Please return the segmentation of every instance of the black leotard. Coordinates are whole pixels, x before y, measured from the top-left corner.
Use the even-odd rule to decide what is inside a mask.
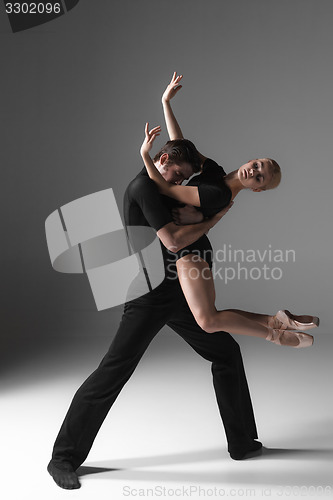
[[[200,200],[200,209],[205,217],[211,217],[220,211],[230,203],[232,194],[230,189],[226,184],[224,180],[225,170],[214,161],[207,158],[203,165],[202,171],[199,175],[195,176],[189,181],[187,185],[192,186],[197,186],[198,188]]]
[[[200,209],[205,217],[211,217],[220,211],[230,203],[232,194],[230,188],[225,184],[224,177],[226,174],[223,168],[214,161],[210,159],[206,159],[203,165],[202,171],[199,175],[195,176],[189,181],[187,185],[192,186],[198,186],[200,201]],[[212,267],[212,247],[206,235],[204,235],[192,244],[177,252],[178,259],[190,253],[197,255],[208,263],[209,267]]]

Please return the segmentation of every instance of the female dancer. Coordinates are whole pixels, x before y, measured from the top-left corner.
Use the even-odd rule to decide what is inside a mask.
[[[196,252],[191,245],[191,253],[181,251],[177,253],[178,258],[176,263],[179,280],[189,306],[199,326],[208,333],[224,330],[230,333],[262,337],[278,345],[286,345],[294,347],[307,347],[313,345],[313,336],[296,330],[306,330],[319,325],[319,318],[310,316],[294,316],[288,310],[280,311],[274,316],[265,315],[236,310],[217,311],[215,307],[215,291],[211,268],[211,262],[203,248],[198,248]],[[168,183],[157,169],[149,154],[155,139],[160,133],[160,127],[156,127],[149,131],[147,122],[145,129],[145,138],[140,151],[149,176],[156,182],[161,193],[173,198],[182,203],[200,208],[204,216],[209,217],[217,213],[230,204],[241,190],[250,189],[255,192],[274,188],[279,184],[281,176],[280,168],[274,160],[267,158],[253,160],[243,165],[237,170],[226,175],[223,169],[213,161],[198,153],[202,160],[201,174],[191,179],[186,186]],[[182,77],[174,74],[162,98],[168,132],[171,140],[184,138],[171,108],[170,100],[181,88],[180,81]]]

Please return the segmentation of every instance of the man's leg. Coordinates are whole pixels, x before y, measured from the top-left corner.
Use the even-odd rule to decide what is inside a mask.
[[[225,332],[206,333],[198,326],[185,300],[180,298],[181,305],[167,324],[183,338],[197,352],[206,359],[212,362],[213,383],[220,412],[224,426],[228,443],[228,450],[233,458],[240,458],[253,448],[261,448],[260,444],[254,441],[257,437],[257,433],[251,400],[239,346],[232,336]]]
[[[97,433],[111,407],[121,390],[132,374],[152,339],[164,325],[170,316],[170,310],[174,305],[174,296],[161,285],[150,293],[125,305],[125,310],[118,330],[109,350],[98,367],[88,378],[78,390],[74,397],[55,442],[51,461],[48,468],[50,473],[59,486],[68,489],[78,488],[79,484],[74,472],[86,459]],[[166,292],[170,298],[165,297]]]

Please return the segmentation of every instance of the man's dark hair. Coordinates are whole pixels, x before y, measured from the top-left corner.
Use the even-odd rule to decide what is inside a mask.
[[[197,150],[194,144],[190,140],[184,139],[177,139],[175,140],[168,141],[154,157],[152,161],[157,162],[163,154],[167,153],[169,156],[167,163],[167,165],[175,163],[179,165],[185,162],[189,163],[192,167],[194,173],[199,172],[201,167],[201,159]]]

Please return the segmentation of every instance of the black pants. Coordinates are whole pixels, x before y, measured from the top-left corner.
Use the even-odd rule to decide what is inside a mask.
[[[111,407],[121,390],[132,374],[149,344],[162,327],[166,324],[176,332],[199,354],[212,363],[213,382],[219,408],[226,434],[229,451],[245,450],[257,435],[251,401],[239,346],[235,340],[226,332],[206,333],[197,324],[187,304],[178,281],[165,281],[151,292],[125,305],[123,316],[118,330],[107,353],[98,367],[81,386],[76,393],[55,442],[52,458],[58,465],[68,462],[76,469],[85,461],[99,429]]]

